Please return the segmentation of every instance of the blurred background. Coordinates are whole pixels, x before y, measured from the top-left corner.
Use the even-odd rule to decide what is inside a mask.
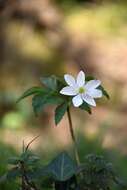
[[[67,117],[65,116],[61,123],[56,127],[53,120],[54,107],[46,108],[39,117],[35,117],[32,109],[31,98],[26,99],[16,105],[17,98],[29,87],[41,85],[39,79],[42,76],[47,76],[52,74],[61,75],[68,73],[76,75],[79,70],[83,69],[86,73],[94,76],[102,80],[103,85],[108,91],[111,97],[109,102],[104,98],[98,101],[98,106],[94,108],[92,116],[77,109],[72,109],[72,117],[77,138],[80,155],[83,161],[85,154],[94,153],[104,155],[109,161],[113,162],[115,168],[118,173],[123,179],[127,179],[127,98],[127,0],[31,0],[0,0],[0,176],[7,170],[7,159],[11,156],[19,154],[21,151],[23,139],[26,144],[34,137],[39,134],[42,136],[31,145],[31,150],[40,156],[43,163],[47,163],[59,152],[65,149],[72,150],[72,144],[69,132]],[[17,184],[12,182],[0,185],[3,190],[17,189]]]

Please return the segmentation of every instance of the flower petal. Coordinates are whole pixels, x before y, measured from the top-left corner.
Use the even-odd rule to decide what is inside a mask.
[[[75,81],[74,77],[72,75],[66,74],[65,73],[64,78],[66,82],[69,86],[74,86],[76,82]]]
[[[59,92],[64,95],[73,96],[77,94],[77,92],[70,86],[66,86],[68,87],[65,87]]]
[[[90,105],[92,106],[96,106],[96,102],[95,101],[92,97],[87,94],[85,94],[82,96],[84,101]]]
[[[75,107],[79,107],[83,102],[82,97],[81,99],[81,95],[78,94],[78,95],[73,98],[72,100],[73,104]]]
[[[82,71],[81,70],[78,74],[77,79],[77,83],[79,87],[82,87],[85,83],[85,73]]]
[[[102,97],[102,91],[98,89],[92,89],[92,88],[88,90],[87,94],[88,94],[93,98],[98,98]]]
[[[86,89],[95,88],[97,88],[101,83],[101,81],[99,80],[91,80],[87,82],[85,86]]]

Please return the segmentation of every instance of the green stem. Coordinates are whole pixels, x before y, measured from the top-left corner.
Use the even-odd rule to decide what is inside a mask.
[[[78,152],[76,140],[73,128],[71,116],[69,106],[67,109],[67,113],[69,124],[69,128],[71,136],[74,146],[74,152],[76,161],[79,166],[80,164],[79,153]]]

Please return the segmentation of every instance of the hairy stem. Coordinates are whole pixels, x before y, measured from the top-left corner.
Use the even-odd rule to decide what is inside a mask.
[[[27,185],[28,188],[29,186],[29,190],[38,190],[38,189],[34,183],[28,179],[25,168],[24,163],[21,163],[22,177],[22,190],[25,190]]]
[[[76,161],[79,166],[80,162],[80,161],[78,152],[76,140],[74,132],[73,127],[71,116],[69,106],[67,109],[67,113],[69,124],[69,128],[71,136],[74,146],[74,152]]]

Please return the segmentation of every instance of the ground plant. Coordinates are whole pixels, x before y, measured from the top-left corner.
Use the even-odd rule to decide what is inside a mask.
[[[96,105],[95,99],[100,98],[104,96],[109,100],[109,95],[102,85],[100,80],[96,79],[92,76],[86,76],[84,71],[80,71],[75,78],[69,74],[65,74],[64,77],[51,76],[47,77],[41,77],[39,81],[43,84],[40,87],[36,86],[31,88],[24,92],[22,96],[17,100],[17,103],[23,99],[29,96],[33,96],[32,101],[32,105],[36,116],[45,109],[46,106],[53,105],[55,106],[54,118],[56,127],[67,112],[68,124],[73,145],[73,157],[71,157],[69,152],[67,151],[62,152],[54,158],[46,165],[41,165],[39,157],[31,152],[29,148],[39,136],[37,136],[26,145],[23,141],[22,151],[20,155],[16,157],[12,157],[8,159],[9,169],[5,175],[0,178],[0,183],[5,183],[6,181],[17,180],[19,183],[19,189],[24,190],[39,190],[44,189],[67,190],[108,190],[112,189],[113,184],[117,185],[118,187],[125,188],[118,175],[114,169],[113,164],[109,162],[101,155],[90,154],[84,157],[84,162],[80,161],[79,151],[77,147],[77,143],[72,121],[71,112],[71,107],[73,106],[77,108],[87,112],[92,115],[92,107]]]

